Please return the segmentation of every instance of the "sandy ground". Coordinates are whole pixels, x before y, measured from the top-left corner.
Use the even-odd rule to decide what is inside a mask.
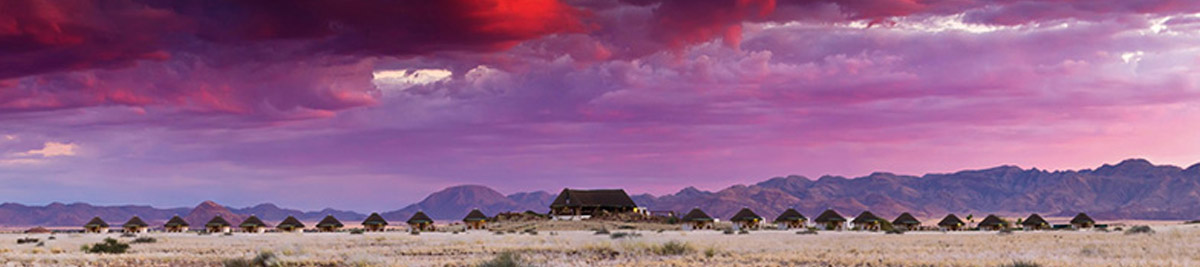
[[[417,236],[402,232],[370,233],[359,235],[344,233],[285,233],[213,235],[152,233],[143,235],[158,238],[157,243],[133,244],[129,253],[117,255],[84,254],[79,247],[111,237],[130,242],[116,234],[55,234],[56,240],[45,240],[51,235],[0,234],[0,261],[5,266],[221,266],[226,259],[251,258],[260,252],[271,251],[283,265],[372,266],[455,266],[474,265],[494,258],[500,252],[513,252],[527,263],[537,266],[657,266],[772,265],[959,266],[998,266],[1019,261],[1031,262],[1047,266],[1200,266],[1200,225],[1166,225],[1153,227],[1157,233],[1132,235],[1116,232],[1081,231],[1019,232],[1002,236],[994,232],[911,232],[900,235],[864,232],[821,232],[816,235],[799,235],[792,231],[762,230],[743,235],[728,235],[715,231],[637,231],[641,237],[615,239],[588,231],[540,231],[537,235],[519,234],[498,235],[485,231],[462,233],[424,233]],[[681,255],[662,255],[655,250],[670,241],[685,243],[689,249]],[[43,240],[45,245],[16,244],[15,239],[29,236]]]

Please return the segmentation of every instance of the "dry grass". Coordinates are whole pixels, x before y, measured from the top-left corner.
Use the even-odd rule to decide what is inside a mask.
[[[1127,235],[1120,232],[1076,231],[1048,232],[1017,232],[1003,236],[990,232],[908,232],[902,235],[858,232],[822,232],[817,235],[798,235],[793,231],[753,231],[746,235],[725,235],[717,231],[682,232],[678,231],[624,230],[640,233],[641,237],[617,239],[580,230],[537,235],[515,234],[496,235],[487,231],[471,231],[459,234],[432,232],[415,236],[404,232],[368,233],[361,235],[338,233],[201,235],[156,233],[145,235],[156,238],[158,242],[133,244],[126,254],[88,254],[75,248],[119,235],[113,234],[59,234],[55,240],[46,240],[47,235],[31,235],[45,241],[44,247],[14,242],[26,234],[0,234],[0,258],[6,266],[49,266],[72,265],[107,266],[220,266],[232,259],[252,259],[266,252],[275,255],[270,259],[283,266],[468,266],[505,261],[496,259],[505,253],[525,264],[536,266],[616,266],[810,265],[935,266],[1077,266],[1135,266],[1192,265],[1200,262],[1200,225],[1154,226],[1155,235]],[[117,238],[128,243],[131,238]]]

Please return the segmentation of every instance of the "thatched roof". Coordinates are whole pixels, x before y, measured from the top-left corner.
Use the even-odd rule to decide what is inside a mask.
[[[1082,224],[1087,223],[1094,224],[1095,222],[1091,217],[1084,213],[1079,213],[1069,222],[1072,224]]]
[[[958,226],[965,225],[965,222],[958,218],[955,214],[949,214],[943,218],[937,225],[940,226],[948,227],[953,226]]]
[[[319,227],[343,227],[344,225],[337,219],[333,216],[332,215],[328,215],[322,219],[316,226]]]
[[[89,222],[84,225],[84,227],[109,227],[109,224],[108,224],[103,220],[99,217],[93,217]]]
[[[433,220],[422,211],[418,211],[410,217],[406,222],[409,224],[430,223],[433,223]]]
[[[773,222],[781,222],[802,221],[807,220],[807,218],[793,208],[789,208],[778,216]]]
[[[894,220],[893,219],[892,224],[899,225],[918,225],[922,223],[909,213],[905,212],[906,213],[903,213]]]
[[[827,209],[818,216],[813,222],[820,223],[843,222],[847,220],[835,211],[831,209]]]
[[[231,223],[230,223],[220,216],[216,216],[207,223],[204,225],[207,227],[227,227],[231,226]]]
[[[239,226],[240,227],[267,227],[267,224],[266,224],[260,219],[254,215],[251,215],[251,216],[243,221]]]
[[[124,224],[123,227],[148,227],[149,225],[143,221],[140,217],[136,216],[134,216]]]
[[[362,225],[366,226],[369,225],[381,225],[385,226],[389,223],[381,216],[377,213],[372,213],[363,221]]]
[[[881,222],[886,221],[872,213],[868,211],[864,211],[857,216],[856,216],[852,222],[856,224],[864,223],[877,222]]]
[[[730,221],[736,222],[743,221],[753,221],[757,220],[760,221],[764,218],[758,215],[748,208],[743,208],[732,217]]]
[[[284,228],[288,227],[295,228],[304,228],[305,226],[304,224],[294,217],[292,216],[287,216],[289,217],[285,218],[282,222],[278,224],[276,228]]]
[[[1023,227],[1024,226],[1035,226],[1048,225],[1048,222],[1044,220],[1041,216],[1035,213],[1033,214],[1032,214],[1026,219],[1022,222]]]
[[[179,216],[175,215],[164,224],[165,227],[186,226],[190,225],[183,219]]]
[[[474,209],[468,213],[464,218],[463,220],[464,222],[481,221],[485,221],[489,218],[488,217],[478,209]]]
[[[577,190],[564,188],[562,191],[552,203],[550,208],[563,207],[636,207],[636,204],[623,189],[587,190]]]
[[[43,227],[39,226],[37,227],[31,228],[24,231],[24,233],[51,233],[52,231]]]
[[[1003,226],[1005,226],[1006,222],[1004,220],[993,214],[990,214],[982,220],[978,225],[980,227]]]
[[[713,221],[714,219],[700,209],[699,208],[695,208],[692,210],[684,216],[683,216],[681,220],[686,222],[703,221]]]

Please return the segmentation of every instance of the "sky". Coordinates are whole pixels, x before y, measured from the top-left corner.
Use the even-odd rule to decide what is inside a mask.
[[[43,204],[55,201],[186,207],[208,199],[236,207],[266,202],[302,209],[336,208],[360,211],[396,210],[446,186],[480,183],[504,193],[572,188],[623,188],[633,193],[667,194],[688,186],[709,190],[786,175],[858,177],[878,171],[915,175],[1008,165],[1052,170],[1093,168],[1132,157],[1185,167],[1200,162],[1200,11],[1200,3],[1189,0],[535,0],[158,1],[142,0],[84,1],[9,0],[0,2],[0,202]]]

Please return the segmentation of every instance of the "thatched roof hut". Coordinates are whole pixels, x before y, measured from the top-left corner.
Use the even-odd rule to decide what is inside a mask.
[[[699,208],[695,208],[681,218],[682,221],[687,222],[695,222],[699,221],[706,222],[711,222],[715,220]]]
[[[1030,230],[1049,229],[1050,227],[1049,223],[1043,219],[1039,214],[1033,213],[1021,223],[1023,227]]]
[[[39,226],[37,227],[31,228],[24,231],[24,233],[31,234],[50,233],[52,233],[52,231],[46,228]]]
[[[215,216],[209,221],[205,225],[205,230],[209,232],[229,232],[232,225],[222,217],[219,215]]]
[[[944,229],[951,230],[958,230],[962,228],[966,223],[963,221],[954,214],[949,214],[942,219],[942,220],[938,222],[938,226]]]
[[[835,211],[831,209],[828,209],[823,212],[816,218],[815,217],[814,222],[819,223],[839,223],[844,222],[847,220]]]
[[[104,233],[108,232],[109,225],[103,220],[97,216],[93,218],[87,223],[83,226],[85,232],[92,233]]]
[[[473,209],[464,217],[463,221],[465,222],[469,222],[484,221],[488,220],[488,217],[478,209]]]
[[[1000,230],[1008,227],[1008,222],[993,214],[990,214],[982,220],[978,225],[979,229],[990,230]]]
[[[138,216],[134,216],[124,224],[123,227],[127,228],[134,227],[146,227],[150,226],[139,217]]]
[[[254,215],[252,215],[239,224],[239,227],[245,228],[246,227],[265,227],[269,226],[266,224],[260,219]]]
[[[729,221],[736,222],[755,222],[762,221],[764,218],[758,215],[749,208],[743,208],[732,217]]]
[[[216,215],[218,216],[213,217],[210,221],[205,224],[206,227],[229,227],[232,225],[222,217],[220,215]]]
[[[305,225],[293,216],[288,216],[275,227],[280,230],[289,232],[304,229]]]
[[[799,212],[793,208],[789,208],[779,215],[773,222],[779,223],[788,222],[798,222],[796,221],[802,222],[808,219]]]
[[[907,212],[905,212],[892,221],[893,226],[905,228],[908,230],[913,230],[920,226],[921,222],[914,217],[914,216]]]
[[[107,228],[111,226],[108,224],[103,220],[99,217],[98,216],[93,218],[83,226],[86,228],[97,227]]]
[[[328,215],[322,219],[316,226],[319,230],[329,232],[338,230],[344,226],[338,219],[331,215]]]
[[[556,198],[550,205],[550,211],[551,215],[567,216],[584,215],[594,215],[599,212],[619,213],[635,211],[637,205],[623,189],[583,190],[564,188]]]
[[[1095,221],[1086,214],[1081,212],[1076,215],[1070,222],[1071,225],[1076,228],[1090,228],[1095,226]]]
[[[864,230],[879,230],[882,224],[887,221],[875,215],[869,211],[864,211],[854,218],[851,223],[856,226]]]
[[[463,221],[466,226],[466,229],[483,229],[486,223],[489,219],[485,214],[478,209],[472,209],[463,219]]]
[[[432,225],[434,221],[422,211],[419,211],[414,214],[406,221],[410,226],[413,230],[418,230],[423,231],[428,230]]]
[[[367,231],[381,231],[387,227],[388,223],[382,216],[377,213],[372,213],[361,223]]]
[[[169,219],[164,225],[165,228],[178,227],[186,227],[190,224],[180,217],[181,216],[176,215]]]

